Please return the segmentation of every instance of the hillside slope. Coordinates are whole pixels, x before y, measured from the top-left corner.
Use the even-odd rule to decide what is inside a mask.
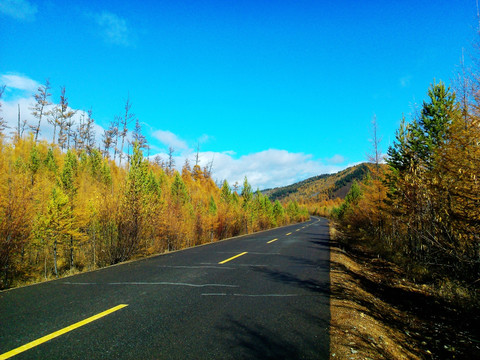
[[[361,181],[369,171],[366,162],[358,165],[351,167],[334,174],[325,174],[312,177],[297,183],[282,187],[264,190],[263,193],[268,196],[273,201],[277,200],[282,201],[294,200],[299,201],[310,201],[314,200],[321,201],[337,198],[344,198],[351,186],[354,180]]]

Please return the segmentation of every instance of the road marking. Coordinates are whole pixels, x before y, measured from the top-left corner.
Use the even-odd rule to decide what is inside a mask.
[[[295,230],[298,231],[300,231],[300,229]]]
[[[269,244],[278,240],[278,238],[275,238],[275,239],[268,241],[267,244]]]
[[[218,263],[219,264],[223,264],[232,260],[239,257],[244,255],[248,253],[249,252],[244,252],[242,253],[241,253],[225,260]]]
[[[228,294],[224,293],[202,293],[201,296],[225,296]]]
[[[199,266],[181,266],[183,265],[173,266],[163,265],[158,267],[165,268],[169,268],[188,269],[223,269],[221,270],[230,269],[235,269],[233,268],[226,267],[210,266],[205,265]]]
[[[297,297],[301,296],[303,297],[306,295],[294,294],[240,294],[236,293],[232,294],[222,293],[202,293],[201,296],[224,296],[245,297]]]
[[[57,331],[36,340],[19,347],[3,354],[0,354],[0,360],[7,359],[39,345],[57,337],[76,329],[87,324],[128,306],[128,304],[122,304],[117,306],[93,316]]]
[[[165,282],[121,282],[117,283],[109,283],[109,285],[169,285],[178,286],[197,287],[201,288],[202,287],[229,287],[234,288],[239,287],[238,285],[220,284],[213,283],[209,284],[197,284],[185,283]]]
[[[103,285],[169,285],[176,286],[199,287],[240,287],[236,285],[218,284],[213,283],[211,284],[200,284],[169,282],[112,282],[110,283],[106,283]],[[99,285],[99,283],[79,283],[63,282],[60,284],[71,285]]]
[[[292,232],[288,233],[285,235],[288,236],[292,234]]]
[[[233,296],[244,297],[294,297],[299,296],[301,295],[295,294],[233,294]]]
[[[239,267],[263,267],[270,266],[274,266],[276,265],[258,264],[254,264],[238,263],[236,264],[232,263],[231,266],[236,266],[231,268],[233,269],[237,269]],[[254,253],[250,252],[250,254],[254,254],[269,255],[282,255],[279,253]],[[216,264],[218,264],[217,262]]]

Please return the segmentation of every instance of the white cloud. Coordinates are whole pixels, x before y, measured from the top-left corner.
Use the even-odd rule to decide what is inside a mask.
[[[174,148],[176,150],[184,150],[188,149],[188,147],[187,143],[183,140],[182,140],[173,133],[169,131],[159,130],[153,132],[153,137],[157,139],[164,144],[170,147],[170,146]]]
[[[317,160],[314,160],[311,155],[300,153],[292,153],[285,150],[271,149],[263,151],[241,156],[236,159],[234,151],[214,152],[199,152],[200,166],[204,167],[213,161],[212,176],[218,183],[226,179],[232,187],[236,182],[242,186],[245,175],[254,189],[258,188],[263,189],[288,185],[320,174],[333,173],[341,170],[348,166],[332,165],[327,165]],[[188,149],[179,155],[174,156],[176,168],[180,170],[187,158],[192,165],[196,155],[195,151]],[[166,160],[168,155],[164,153],[159,153],[160,157]],[[156,156],[152,154],[152,159]]]
[[[327,159],[327,162],[330,164],[339,164],[344,163],[345,159],[342,155],[336,154],[331,158]]]
[[[204,134],[198,139],[198,143],[201,144],[208,142],[212,137],[206,134]]]
[[[262,189],[288,185],[307,178],[321,174],[335,172],[341,169],[339,166],[326,165],[317,160],[313,160],[312,155],[301,153],[291,153],[286,150],[271,149],[259,152],[242,156],[237,159],[227,154],[211,153],[210,159],[214,154],[213,173],[214,178],[220,180],[227,179],[231,185],[237,182],[241,185],[246,175],[253,187]]]
[[[26,0],[2,0],[0,3],[0,12],[6,15],[18,20],[29,21],[33,21],[37,12],[37,5],[33,4]]]
[[[33,92],[37,90],[40,84],[34,80],[22,75],[6,74],[1,75],[1,83],[5,84],[7,88],[11,89],[15,89]]]
[[[131,31],[125,19],[122,18],[117,15],[110,12],[104,11],[103,13],[91,15],[101,30],[101,33],[105,41],[117,45],[127,46],[131,45]]]

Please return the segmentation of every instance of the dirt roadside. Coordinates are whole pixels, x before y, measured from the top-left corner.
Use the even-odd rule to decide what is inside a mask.
[[[478,314],[466,313],[444,302],[435,295],[429,287],[414,284],[405,279],[401,271],[394,265],[383,260],[372,257],[358,250],[346,252],[335,243],[335,229],[331,227],[332,244],[330,257],[331,263],[330,269],[331,295],[330,359],[467,359],[476,359],[480,353],[480,336],[478,328]]]

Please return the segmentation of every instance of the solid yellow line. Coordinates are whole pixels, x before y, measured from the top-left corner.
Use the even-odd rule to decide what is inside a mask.
[[[112,313],[125,307],[129,304],[122,304],[117,306],[98,314],[76,323],[43,337],[19,347],[3,354],[0,354],[0,360],[8,359],[16,355],[39,345],[50,340],[69,332]]]
[[[269,244],[273,242],[278,240],[278,238],[275,238],[275,239],[268,241],[267,244]]]
[[[293,234],[290,232],[291,233],[287,233],[286,236]]]
[[[242,253],[241,253],[225,260],[220,262],[219,263],[219,264],[223,264],[234,259],[243,255],[247,254],[249,252],[244,252]]]

